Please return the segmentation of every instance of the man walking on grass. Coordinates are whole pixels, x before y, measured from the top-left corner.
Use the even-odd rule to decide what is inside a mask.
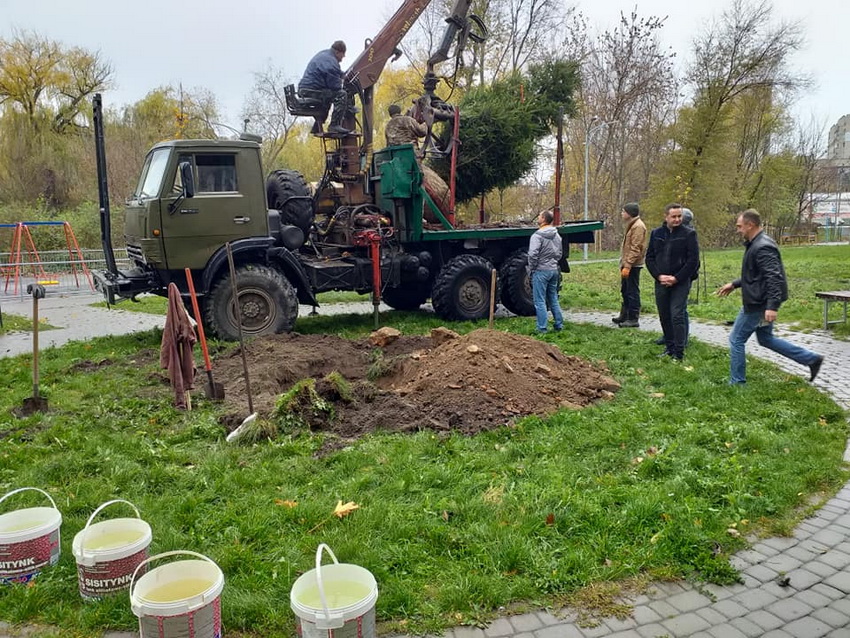
[[[665,350],[661,357],[668,356],[679,361],[683,359],[687,330],[685,313],[692,280],[699,267],[699,248],[695,231],[682,225],[683,210],[681,204],[673,203],[666,206],[664,223],[652,231],[646,258],[646,267],[655,280],[655,298],[665,342]]]
[[[741,288],[743,306],[736,319],[729,337],[730,349],[730,384],[744,384],[746,380],[745,344],[754,331],[760,345],[808,367],[810,371],[810,381],[814,381],[824,360],[823,356],[774,336],[773,327],[780,306],[788,297],[787,281],[779,250],[775,241],[763,232],[759,213],[752,208],[740,214],[736,223],[736,230],[744,238],[745,250],[742,263],[741,277],[719,288],[715,294],[727,297],[735,288]]]

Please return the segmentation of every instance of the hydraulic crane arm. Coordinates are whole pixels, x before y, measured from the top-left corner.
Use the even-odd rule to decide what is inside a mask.
[[[346,73],[344,81],[358,84],[360,89],[364,90],[374,85],[380,76],[387,61],[391,58],[396,59],[401,55],[397,47],[402,39],[431,2],[431,0],[406,0],[385,25],[372,41],[367,41],[367,46],[356,59]]]

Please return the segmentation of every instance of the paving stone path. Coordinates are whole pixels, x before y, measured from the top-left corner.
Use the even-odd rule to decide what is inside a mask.
[[[850,482],[813,516],[802,522],[789,537],[764,539],[734,556],[731,561],[742,573],[743,583],[730,586],[703,585],[697,588],[686,582],[660,583],[633,599],[634,611],[626,621],[609,618],[594,628],[580,627],[570,609],[544,610],[498,618],[485,629],[462,627],[447,630],[446,638],[777,638],[850,638]],[[850,343],[834,340],[825,332],[802,334],[779,328],[777,333],[827,356],[815,385],[832,396],[841,406],[850,409]],[[70,305],[81,314],[77,326],[93,324],[94,332],[70,327],[53,332],[53,346],[71,339],[88,338],[97,334],[120,334],[161,325],[161,318],[128,318],[125,313],[94,316],[77,300]],[[691,322],[691,336],[707,343],[727,347],[729,327]],[[774,362],[788,372],[807,376],[809,370],[758,346],[753,338],[747,347],[749,354]],[[62,636],[36,627],[13,627],[0,621],[0,638],[27,636]],[[567,314],[570,321],[611,326],[609,314],[576,312]],[[28,350],[5,336],[0,338],[0,357]],[[371,311],[370,304],[340,305],[335,312]],[[640,319],[642,330],[661,331],[656,319],[649,317]],[[134,632],[106,632],[103,638],[139,638]],[[60,310],[54,315],[46,311],[49,323],[64,326]],[[781,573],[791,581],[783,588],[776,581]],[[850,463],[850,445],[843,458]]]

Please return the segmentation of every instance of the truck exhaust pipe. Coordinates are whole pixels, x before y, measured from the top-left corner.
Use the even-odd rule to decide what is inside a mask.
[[[106,264],[106,270],[113,275],[119,274],[116,264],[111,239],[111,222],[106,162],[102,102],[102,95],[98,92],[93,99],[93,123],[95,138],[95,144],[99,199],[99,207],[102,245]]]

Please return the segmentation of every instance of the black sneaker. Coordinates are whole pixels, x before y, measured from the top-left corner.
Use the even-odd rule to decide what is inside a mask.
[[[824,356],[820,356],[814,363],[809,366],[810,370],[810,382],[813,382],[817,376],[824,360]]]

